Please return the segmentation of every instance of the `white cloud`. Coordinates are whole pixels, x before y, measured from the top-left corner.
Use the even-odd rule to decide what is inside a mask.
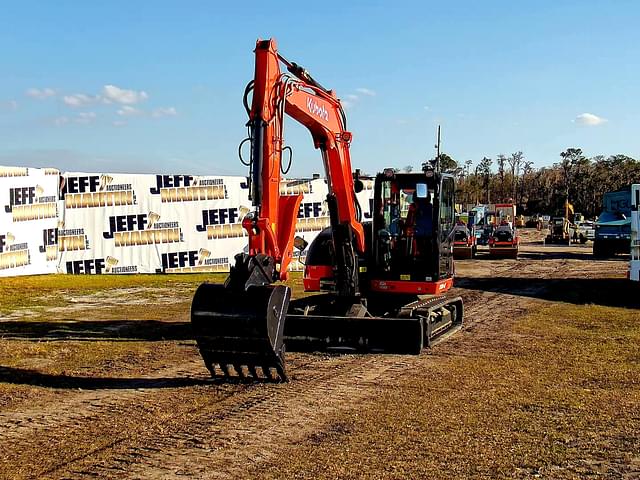
[[[426,111],[430,111],[431,110],[430,106],[425,106],[422,108]]]
[[[127,122],[122,120],[117,120],[112,122],[113,126],[119,127],[123,126],[127,124]]]
[[[367,96],[376,96],[376,92],[373,90],[367,88],[361,87],[360,88],[356,88],[356,90],[357,92]]]
[[[138,91],[123,89],[113,85],[105,85],[103,88],[103,98],[108,102],[114,102],[127,105],[136,104],[148,99],[148,94],[144,91]]]
[[[573,122],[580,125],[592,126],[596,126],[607,122],[608,120],[591,113],[583,113],[574,118]]]
[[[348,110],[352,108],[357,104],[364,101],[364,97],[371,97],[376,96],[376,92],[370,89],[361,87],[355,89],[358,94],[351,93],[349,94],[345,94],[341,99],[341,103],[344,109]]]
[[[62,116],[56,117],[51,120],[51,123],[55,126],[59,127],[72,124],[72,123],[84,125],[91,123],[97,118],[97,114],[94,112],[81,112],[74,116]]]
[[[65,116],[60,116],[62,117],[57,117],[53,120],[53,124],[56,126],[62,126],[67,124],[71,121],[70,120],[69,118]]]
[[[87,124],[92,122],[97,116],[98,115],[94,112],[80,112],[76,118],[74,119],[75,123],[83,124]]]
[[[173,116],[177,115],[177,111],[175,107],[162,107],[155,109],[152,113],[153,118],[158,118],[168,116]]]
[[[18,102],[15,100],[9,100],[7,101],[1,101],[0,104],[0,112],[7,111],[16,111],[18,108]]]
[[[139,109],[135,108],[128,105],[124,105],[121,109],[117,110],[117,114],[121,116],[128,116],[126,117],[139,116],[143,114],[143,112]]]
[[[78,93],[78,94],[67,95],[63,97],[63,102],[68,106],[76,108],[77,107],[81,107],[93,104],[99,100],[99,98],[92,96]]]
[[[30,88],[24,93],[29,97],[40,100],[55,96],[57,92],[53,89],[49,88],[37,89],[39,88]]]

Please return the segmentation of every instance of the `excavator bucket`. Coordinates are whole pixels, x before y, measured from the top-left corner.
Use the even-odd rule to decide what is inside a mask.
[[[197,290],[192,302],[191,323],[198,346],[206,366],[214,378],[237,378],[241,380],[288,381],[285,369],[283,335],[287,310],[291,295],[291,288],[281,285],[251,286],[244,290],[237,290],[217,284],[203,283]]]

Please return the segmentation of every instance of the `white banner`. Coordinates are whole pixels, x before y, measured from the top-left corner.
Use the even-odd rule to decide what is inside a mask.
[[[250,209],[244,177],[217,177],[181,175],[142,175],[65,173],[63,190],[65,208],[59,237],[61,253],[59,270],[65,273],[164,273],[207,271],[228,271],[232,255],[242,250],[247,240],[240,223],[241,219]]]
[[[11,276],[35,274],[55,273],[57,261],[57,239],[56,230],[58,218],[58,195],[59,173],[56,169],[42,169],[15,167],[0,167],[0,276]]]
[[[294,185],[300,185],[304,194],[298,216],[296,231],[296,235],[302,237],[310,244],[321,231],[330,225],[329,214],[326,199],[328,192],[328,186],[324,178],[308,181],[294,180],[285,182],[284,185],[288,185],[287,189],[281,187],[281,194],[294,193],[298,192],[289,192]],[[370,213],[373,196],[373,180],[363,180],[364,189],[356,195],[361,208],[362,222],[371,221]],[[308,248],[303,251],[294,250],[294,259],[289,266],[291,271],[303,271]]]
[[[245,177],[173,175],[153,175],[68,172],[61,176],[57,170],[44,170],[13,167],[0,168],[0,192],[2,203],[0,214],[0,275],[13,275],[37,273],[105,274],[203,272],[228,272],[236,254],[248,250],[248,237],[241,225],[242,218],[252,209]],[[281,195],[304,194],[298,213],[296,232],[310,244],[321,230],[330,225],[326,199],[328,189],[325,179],[309,180],[284,180],[281,185]],[[370,202],[373,192],[373,181],[365,181],[365,190],[357,195],[365,221],[370,219]],[[303,270],[306,251],[295,251],[290,270]]]

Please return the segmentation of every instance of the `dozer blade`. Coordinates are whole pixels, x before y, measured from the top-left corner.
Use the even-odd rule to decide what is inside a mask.
[[[291,295],[291,289],[283,285],[251,286],[246,291],[227,288],[222,285],[204,283],[198,288],[193,299],[191,311],[191,324],[201,354],[206,365],[213,377],[228,379],[278,381],[288,381],[285,369],[283,335],[286,314]]]
[[[289,351],[346,351],[364,353],[384,353],[418,355],[426,345],[430,347],[450,336],[461,328],[463,320],[463,299],[440,296],[420,299],[403,306],[388,316],[375,316],[369,311],[366,315],[352,316],[338,313],[328,305],[322,305],[322,295],[293,301],[287,318],[285,330],[285,340]],[[292,313],[292,311],[300,311],[305,302],[313,302],[317,297],[318,303],[311,313],[303,314]]]
[[[302,315],[288,314],[284,338],[290,351],[320,351],[405,354],[418,355],[423,348],[425,339],[424,328],[424,322],[417,318],[352,317],[329,315]]]

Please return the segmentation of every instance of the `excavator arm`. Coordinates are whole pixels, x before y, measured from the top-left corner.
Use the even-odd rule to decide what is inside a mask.
[[[275,265],[273,280],[287,280],[287,269],[292,257],[296,218],[302,195],[286,196],[280,194],[281,171],[284,146],[284,132],[285,114],[296,120],[309,130],[316,148],[320,150],[329,187],[328,203],[336,248],[336,264],[346,271],[336,271],[336,277],[339,281],[338,291],[348,296],[357,293],[356,253],[364,253],[365,244],[364,231],[358,216],[349,150],[352,134],[346,130],[346,119],[340,102],[332,91],[325,89],[301,67],[288,61],[278,54],[275,40],[258,40],[255,51],[255,74],[245,93],[245,103],[249,116],[249,136],[251,143],[251,198],[256,211],[244,220],[243,224],[249,235],[249,256],[264,255],[273,258]],[[247,100],[249,93],[253,94],[250,109]],[[285,66],[289,73],[282,73],[281,65]]]

